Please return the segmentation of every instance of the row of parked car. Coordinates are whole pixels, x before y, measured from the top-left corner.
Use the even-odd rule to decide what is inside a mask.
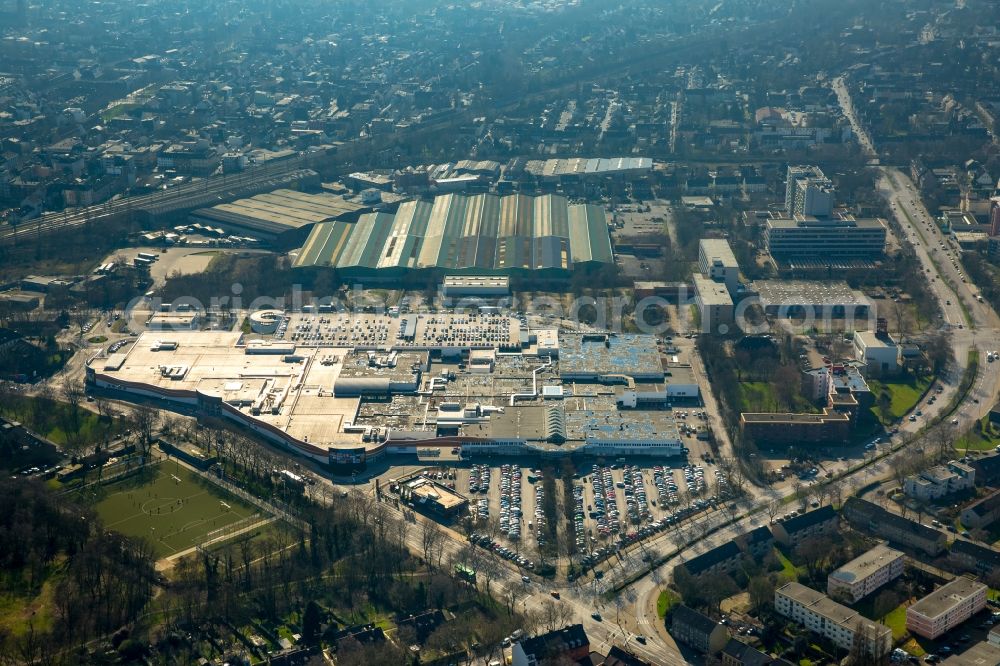
[[[506,464],[501,466],[500,495],[500,530],[512,540],[519,540],[521,536],[521,520],[522,516],[521,493],[521,467]]]
[[[489,536],[473,532],[468,539],[473,543],[481,547],[494,552],[508,560],[517,564],[529,570],[533,570],[536,566],[532,561],[513,550],[493,540]]]
[[[574,514],[573,518],[575,542],[578,550],[584,549],[586,542],[584,520],[584,494],[582,486],[576,485],[573,488]]]
[[[617,541],[603,546],[581,557],[580,563],[588,567],[596,565],[625,546],[663,531],[709,508],[717,505],[720,500],[717,496],[696,499],[688,506],[680,508],[664,518],[652,522],[636,530],[620,534]]]
[[[631,465],[624,468],[623,490],[628,514],[632,524],[639,524],[643,521],[651,518],[647,496],[642,477],[642,472],[638,466]]]
[[[604,537],[619,533],[621,529],[619,520],[620,516],[611,468],[594,464],[592,470],[592,485],[594,496],[594,507],[591,516],[597,520],[599,534]]]
[[[484,493],[488,492],[491,478],[491,472],[488,465],[480,464],[473,464],[470,470],[470,493]]]

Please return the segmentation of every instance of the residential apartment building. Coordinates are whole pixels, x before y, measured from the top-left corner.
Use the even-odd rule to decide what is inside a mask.
[[[790,582],[775,590],[775,608],[778,613],[805,627],[814,633],[823,636],[844,650],[851,650],[856,639],[864,640],[865,644],[861,647],[868,653],[881,657],[889,652],[892,642],[892,631],[884,625],[872,621],[853,610],[834,601],[822,593],[796,582]]]
[[[906,478],[903,485],[905,494],[916,499],[926,501],[934,500],[954,493],[973,488],[975,479],[975,469],[968,465],[959,461],[953,460],[946,464],[936,466]]]
[[[963,509],[961,513],[961,522],[967,528],[974,529],[987,527],[996,521],[1000,516],[1000,490],[995,490],[992,493]]]
[[[940,662],[941,666],[994,666],[1000,663],[1000,647],[987,641],[983,641],[972,645],[959,654],[955,654]]]
[[[744,552],[753,558],[758,561],[771,552],[773,548],[774,538],[770,530],[765,526],[760,526],[747,533],[736,537],[735,541]]]
[[[827,505],[806,513],[776,522],[772,527],[772,531],[776,540],[786,546],[794,548],[807,539],[824,535],[836,533],[839,523],[839,516],[832,506]]]
[[[987,586],[968,578],[959,577],[934,591],[907,608],[906,615],[906,627],[911,632],[930,639],[935,639],[986,607]]]
[[[758,561],[771,552],[774,540],[771,532],[766,526],[760,526],[748,532],[738,536],[732,541],[727,542],[719,546],[679,564],[675,570],[682,569],[687,574],[695,578],[708,577],[736,572],[744,555]]]
[[[1000,569],[1000,552],[986,545],[963,539],[956,539],[952,544],[948,556],[948,561],[951,568],[957,571],[987,577]]]
[[[799,216],[790,218],[774,217],[764,220],[764,242],[769,253],[776,259],[811,259],[822,261],[879,257],[884,252],[887,229],[884,221],[880,219],[859,219],[849,215],[828,218],[804,217]]]
[[[677,569],[681,569],[693,578],[710,577],[732,573],[738,567],[742,553],[735,541],[730,541],[677,565]]]
[[[730,637],[726,626],[693,609],[686,606],[680,605],[672,611],[670,618],[670,633],[678,641],[687,645],[704,654],[716,654],[722,650]]]
[[[893,549],[884,544],[880,544],[842,566],[828,575],[827,593],[830,597],[853,603],[870,594],[884,585],[902,575],[904,566],[904,556],[902,552]]]
[[[853,497],[848,499],[841,513],[852,527],[887,540],[892,543],[918,549],[931,556],[937,556],[945,550],[946,537],[943,532],[912,521],[882,508],[864,499]]]
[[[973,460],[970,464],[976,471],[976,482],[981,486],[993,486],[1000,485],[1000,454],[993,454],[995,455],[983,456]]]
[[[724,283],[730,295],[735,294],[739,286],[739,266],[730,246],[726,239],[700,239],[699,244],[699,269],[702,275],[715,281]]]
[[[722,666],[791,666],[792,663],[780,658],[775,658],[753,647],[732,637],[723,649],[719,656],[718,663]]]
[[[513,645],[511,662],[512,666],[538,666],[539,664],[564,660],[572,662],[580,661],[589,657],[590,651],[589,639],[586,634],[582,624],[575,624],[542,635],[521,640]]]

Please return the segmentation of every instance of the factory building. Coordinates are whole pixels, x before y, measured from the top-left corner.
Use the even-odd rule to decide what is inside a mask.
[[[190,223],[223,230],[231,234],[255,239],[281,248],[292,248],[302,243],[317,223],[335,221],[352,222],[372,207],[364,205],[358,201],[327,193],[309,194],[287,189],[281,189],[229,203],[193,211],[188,218]]]
[[[500,298],[510,295],[509,277],[500,275],[493,276],[467,275],[451,275],[445,277],[442,283],[442,294],[446,297],[469,297]]]
[[[539,196],[478,194],[474,195],[446,194],[429,201],[417,200],[402,203],[395,214],[377,213],[363,215],[355,225],[337,221],[316,225],[299,254],[294,266],[334,268],[343,275],[376,279],[400,279],[417,271],[429,272],[446,271],[453,275],[469,272],[474,275],[540,274],[551,277],[565,277],[580,267],[614,265],[606,214],[600,206],[570,203],[560,195]]]

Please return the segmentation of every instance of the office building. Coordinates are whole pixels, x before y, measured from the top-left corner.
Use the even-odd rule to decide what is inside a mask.
[[[825,217],[831,214],[835,201],[836,191],[831,182],[817,166],[789,166],[787,170],[785,204],[786,210],[791,217],[798,216],[808,216]]]
[[[902,552],[890,548],[884,544],[880,544],[842,566],[828,575],[827,593],[830,597],[850,603],[854,603],[902,575],[904,566],[904,557]]]
[[[842,444],[848,441],[852,426],[851,416],[843,412],[827,408],[819,413],[779,413],[765,412],[740,414],[740,428],[744,435],[761,444]]]
[[[769,253],[776,259],[809,259],[817,262],[878,257],[884,253],[886,234],[886,223],[880,219],[859,219],[849,215],[840,215],[829,218],[801,217],[782,218],[770,217],[764,221],[764,241]]]
[[[906,628],[911,632],[930,639],[935,639],[966,620],[976,613],[985,608],[988,588],[985,584],[980,583],[968,578],[959,577],[934,591],[907,608],[906,613]]]
[[[695,303],[699,313],[701,332],[709,334],[718,334],[723,335],[732,331],[734,320],[734,303],[725,284],[697,274],[693,276],[695,299]]]
[[[880,319],[879,324],[876,331],[858,331],[854,333],[853,341],[856,359],[864,364],[864,375],[871,377],[883,377],[895,375],[900,370],[899,359],[899,346],[888,334],[883,325],[884,320]]]
[[[735,294],[739,286],[739,266],[730,246],[726,239],[700,239],[699,244],[699,269],[702,275],[715,281],[724,283],[731,296]]]
[[[775,591],[775,610],[781,615],[787,617],[816,634],[823,636],[844,650],[851,650],[855,640],[862,640],[866,643],[860,647],[867,653],[880,657],[888,653],[892,643],[892,631],[884,625],[872,621],[853,610],[832,600],[824,594],[796,582],[789,582]]]

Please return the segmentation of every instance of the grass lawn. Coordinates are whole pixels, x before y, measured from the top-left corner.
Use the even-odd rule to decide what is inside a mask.
[[[66,403],[54,401],[44,401],[38,398],[25,396],[12,396],[0,405],[0,415],[23,422],[28,427],[42,434],[58,445],[65,445],[72,440],[83,442],[96,442],[103,441],[106,432],[111,434],[120,428],[120,424],[100,419],[98,415],[78,406],[74,415],[74,408]]]
[[[984,417],[982,421],[982,432],[977,432],[974,428],[969,430],[956,441],[955,448],[960,451],[993,451],[1000,443],[1000,436],[989,422],[988,418]]]
[[[892,630],[893,636],[893,640],[897,641],[903,637],[906,633],[906,606],[902,604],[887,615],[884,620],[884,624]]]
[[[234,543],[248,541],[258,545],[272,543],[282,538],[287,543],[297,542],[300,532],[294,527],[281,519],[277,519],[247,532],[243,533],[231,540],[217,542],[204,547],[209,552],[220,552]]]
[[[99,488],[93,496],[89,497],[107,527],[132,537],[146,538],[152,545],[157,557],[163,557],[187,549],[223,533],[226,527],[257,513],[256,509],[175,463],[167,462],[145,472]],[[94,488],[88,488],[85,492],[92,493]]]
[[[107,123],[117,117],[125,114],[138,107],[138,104],[128,103],[120,103],[102,112],[101,114],[103,122]]]
[[[55,605],[55,592],[59,574],[50,575],[43,584],[37,596],[29,595],[25,596],[9,593],[0,594],[0,631],[12,636],[19,637],[27,633],[30,622],[35,631],[47,631],[52,628]]]
[[[910,376],[903,380],[891,381],[880,381],[872,378],[867,381],[871,392],[876,400],[871,409],[875,416],[886,425],[905,416],[916,405],[933,380],[933,376],[926,375],[919,377]],[[889,410],[890,414],[888,419],[882,419],[877,406],[878,398],[884,392],[888,392],[891,401]]]
[[[774,388],[771,382],[747,381],[739,383],[741,406],[740,411],[753,412],[780,412],[787,411],[785,407],[778,399],[774,392]],[[802,398],[796,401],[794,411],[813,413],[817,412],[815,405]]]
[[[789,581],[797,581],[804,571],[796,568],[784,553],[779,548],[774,548],[775,554],[782,566],[782,575]]]
[[[926,650],[913,638],[911,638],[901,645],[901,648],[909,654],[918,658],[922,657],[926,654]]]
[[[660,618],[664,618],[671,609],[680,602],[680,598],[675,593],[668,589],[663,589],[659,595],[657,601],[657,613]]]

